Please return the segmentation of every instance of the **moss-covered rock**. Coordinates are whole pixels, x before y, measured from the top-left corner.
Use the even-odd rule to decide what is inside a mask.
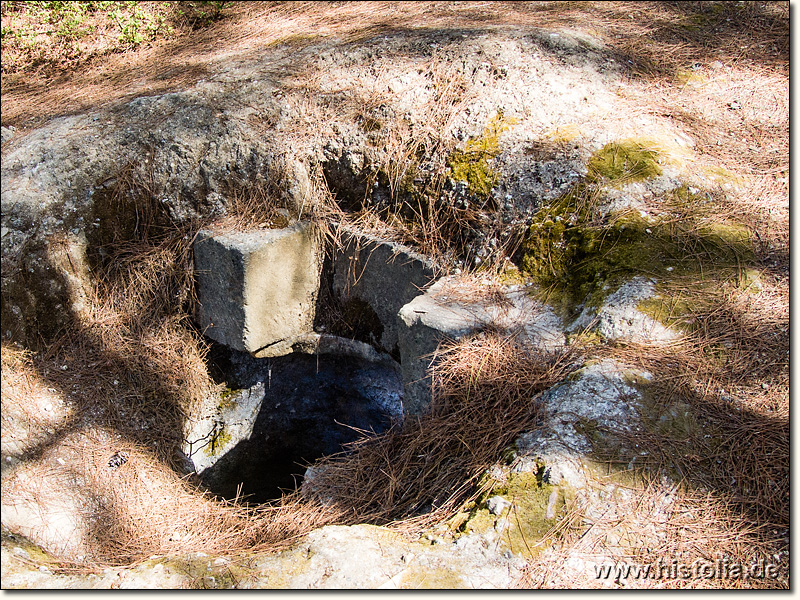
[[[662,171],[658,163],[658,152],[645,143],[634,140],[624,140],[622,141],[609,143],[594,154],[589,160],[587,178],[590,182],[599,182],[603,181],[619,183],[626,183],[645,180],[660,175]]]
[[[452,178],[457,181],[466,182],[471,193],[481,198],[486,199],[490,197],[492,188],[498,183],[499,175],[489,162],[499,154],[499,136],[512,125],[515,121],[505,118],[501,112],[490,120],[481,136],[468,140],[463,150],[457,150],[450,155],[448,162]]]
[[[592,199],[598,191],[592,185],[582,184],[536,215],[522,244],[520,270],[542,289],[563,317],[572,318],[580,305],[599,306],[607,295],[613,292],[624,282],[638,275],[657,278],[689,276],[701,281],[708,278],[725,278],[736,272],[753,257],[751,234],[747,228],[734,222],[717,222],[703,216],[698,209],[700,199],[683,185],[663,200],[669,211],[657,218],[646,217],[637,212],[627,212],[600,218],[594,209]]]
[[[523,472],[510,474],[501,481],[495,481],[494,485],[471,511],[469,517],[460,527],[460,531],[465,534],[474,533],[492,536],[492,531],[497,531],[499,536],[497,542],[505,549],[528,558],[536,557],[545,547],[544,539],[556,522],[557,517],[565,502],[565,493],[560,487],[544,483],[540,472]],[[486,508],[486,499],[489,495],[502,497],[511,503],[509,508],[495,515]]]
[[[204,447],[204,451],[207,456],[212,457],[216,456],[225,449],[226,450],[232,439],[233,439],[231,433],[227,431],[223,422],[212,432],[210,443]]]

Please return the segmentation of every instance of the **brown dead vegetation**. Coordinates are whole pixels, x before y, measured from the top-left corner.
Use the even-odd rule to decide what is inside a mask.
[[[707,559],[721,552],[733,559],[773,555],[788,548],[789,441],[788,300],[788,94],[773,91],[788,85],[788,2],[723,3],[398,3],[236,3],[222,20],[198,31],[177,28],[176,35],[122,54],[98,54],[62,70],[2,73],[2,123],[24,130],[57,116],[187,86],[212,72],[225,56],[259,54],[271,46],[279,58],[295,47],[318,42],[347,43],[415,28],[582,27],[604,40],[610,55],[631,66],[625,95],[636,109],[669,115],[696,138],[698,152],[745,183],[717,200],[753,228],[762,273],[759,293],[728,286],[710,291],[689,317],[697,325],[685,341],[670,348],[614,346],[575,348],[613,357],[652,372],[659,383],[649,391],[658,410],[682,401],[707,428],[681,434],[643,433],[631,441],[647,449],[651,475],[663,468],[684,486],[668,490],[653,481],[641,488],[627,520],[594,523],[591,527],[640,535],[654,525],[662,530],[661,544],[632,550],[629,559],[686,554]],[[478,493],[476,481],[521,431],[537,423],[536,395],[568,374],[573,354],[541,358],[526,355],[508,338],[487,334],[441,351],[437,403],[432,415],[353,445],[348,454],[326,458],[317,494],[332,498],[323,505],[295,494],[264,507],[215,500],[176,472],[179,427],[187,408],[217,390],[204,365],[205,344],[188,319],[192,300],[190,243],[197,226],[181,230],[153,219],[151,229],[112,245],[82,322],[38,354],[2,342],[3,436],[7,436],[6,414],[27,415],[33,435],[25,454],[44,477],[58,452],[77,453],[73,467],[95,499],[84,507],[86,519],[97,519],[91,562],[129,564],[158,553],[280,550],[320,524],[371,521],[412,533],[444,521]],[[558,579],[564,560],[578,552],[589,556],[598,549],[581,547],[584,531],[577,509],[552,532],[556,550],[531,563],[522,587],[586,587],[587,581]],[[240,223],[259,225],[277,218],[269,189],[238,196]],[[62,422],[45,422],[31,398],[43,398],[52,388],[69,408]],[[419,215],[429,230],[391,232],[398,240],[416,236],[428,251],[436,246],[441,220]],[[430,108],[437,127],[458,107],[453,96]],[[130,453],[129,461],[116,472],[105,468],[110,454],[119,449]],[[394,158],[417,152],[425,140],[410,144],[398,134]],[[668,492],[672,498],[667,518],[655,509]],[[360,215],[361,223],[387,229],[375,215]],[[599,458],[615,461],[626,459],[597,449]],[[146,183],[132,179],[121,184],[142,188]]]

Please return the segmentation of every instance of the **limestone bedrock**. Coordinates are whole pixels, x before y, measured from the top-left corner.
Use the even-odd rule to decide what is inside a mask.
[[[301,222],[287,228],[241,232],[216,232],[204,230],[199,233],[194,245],[195,270],[199,303],[195,318],[206,336],[236,350],[249,352],[257,357],[278,356],[292,352],[292,343],[313,333],[313,321],[322,265],[322,253],[318,235],[311,223]]]

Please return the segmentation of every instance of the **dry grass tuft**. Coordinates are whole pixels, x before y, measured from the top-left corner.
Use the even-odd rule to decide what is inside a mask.
[[[89,537],[97,547],[96,560],[104,563],[129,564],[155,554],[174,555],[195,552],[223,554],[263,550],[272,552],[287,548],[313,529],[335,520],[338,514],[288,497],[271,506],[249,507],[236,501],[223,501],[204,492],[166,468],[148,452],[132,450],[130,461],[114,472],[104,467],[108,452],[88,453],[84,447],[82,454],[85,460],[97,462],[85,469],[89,488],[100,494],[93,498],[103,500],[95,506],[92,522],[96,524]]]
[[[647,563],[658,557],[747,560],[787,549],[789,520],[788,225],[788,95],[781,93],[788,74],[788,3],[602,3],[521,4],[309,4],[233,3],[225,19],[199,32],[185,22],[176,37],[123,53],[98,55],[83,62],[57,48],[48,50],[72,69],[57,73],[49,67],[8,72],[4,49],[2,124],[25,128],[53,116],[191,85],[213,69],[211,60],[251,50],[260,61],[268,44],[301,52],[325,39],[347,44],[412,31],[414,22],[474,32],[489,27],[593,28],[633,83],[626,88],[632,113],[668,116],[694,139],[697,164],[720,170],[735,185],[714,197],[715,223],[732,214],[754,230],[761,277],[758,291],[740,289],[741,273],[716,289],[707,282],[680,318],[692,328],[682,343],[666,347],[585,345],[582,350],[612,357],[654,373],[646,398],[655,423],[677,405],[691,414],[684,427],[612,433],[647,452],[650,475],[664,471],[683,483],[677,490],[655,480],[634,492],[629,511],[588,522],[578,505],[549,533],[554,546],[531,565],[522,587],[585,587],[596,583],[589,574],[563,568],[574,557],[612,556]],[[521,432],[540,423],[537,395],[569,374],[576,347],[560,355],[531,356],[512,339],[490,332],[442,349],[436,355],[436,400],[431,412],[377,437],[367,437],[317,464],[316,492],[324,503],[289,494],[272,505],[254,508],[212,498],[178,472],[182,424],[189,409],[217,392],[205,366],[206,345],[187,317],[192,311],[191,241],[201,222],[178,227],[160,208],[152,181],[129,164],[108,199],[112,223],[95,243],[96,286],[88,292],[87,308],[64,336],[37,354],[2,343],[3,452],[12,447],[26,469],[76,498],[77,513],[89,523],[92,561],[127,565],[155,554],[192,552],[221,553],[283,549],[314,528],[329,523],[375,522],[413,533],[443,521],[480,492],[477,481]],[[478,212],[441,201],[442,171],[453,142],[442,135],[474,93],[463,73],[436,55],[423,70],[434,90],[423,120],[414,130],[397,120],[375,124],[375,110],[392,99],[379,72],[369,86],[346,88],[332,98],[332,106],[348,112],[388,148],[383,165],[393,206],[344,216],[317,170],[311,173],[315,209],[308,214],[333,238],[333,223],[347,220],[440,257],[469,256],[468,232]],[[277,226],[291,207],[271,178],[230,189],[228,227]],[[676,281],[662,292],[680,300],[699,282]],[[11,413],[29,429],[26,443],[12,443]],[[107,467],[110,454],[128,451],[129,461],[114,471]],[[497,287],[488,284],[468,293],[497,301]],[[47,403],[65,405],[63,419],[44,416]],[[694,582],[690,585],[759,586],[752,581]],[[285,82],[278,59],[262,75]],[[304,86],[310,98],[322,73],[308,73]],[[628,458],[596,448],[597,458],[626,463]],[[708,225],[682,216],[677,228]],[[676,580],[658,585],[677,588],[688,584]],[[492,280],[499,268],[492,264],[484,274]],[[61,456],[71,458],[66,466],[52,462]],[[512,242],[498,257],[514,254]],[[136,216],[133,229],[123,215]]]
[[[730,284],[707,290],[691,302],[692,310],[684,318],[693,323],[692,331],[680,343],[666,347],[612,345],[595,351],[653,373],[653,381],[644,387],[647,409],[645,430],[634,433],[620,431],[608,432],[622,440],[624,446],[646,452],[648,468],[655,473],[662,471],[684,483],[692,498],[705,495],[715,500],[697,514],[729,532],[747,530],[749,543],[759,548],[784,548],[788,541],[790,440],[789,427],[788,307],[783,288],[764,276],[757,284],[759,293]],[[612,456],[607,460],[627,462],[632,456]],[[668,291],[686,290],[677,280]],[[703,524],[695,521],[693,531],[702,531]]]
[[[488,332],[440,349],[434,364],[435,398],[429,414],[407,418],[402,428],[395,428],[382,435],[353,443],[346,453],[321,459],[315,466],[314,494],[342,512],[348,522],[393,523],[395,527],[408,531],[416,531],[452,516],[461,505],[481,492],[476,485],[481,475],[493,464],[520,432],[537,424],[541,415],[537,398],[540,393],[565,377],[572,367],[572,354],[531,355],[517,345],[514,338]]]
[[[685,480],[693,489],[708,490],[738,509],[743,518],[767,528],[787,529],[789,521],[789,439],[788,402],[782,402],[779,411],[764,410],[764,403],[739,393],[718,374],[710,371],[702,349],[683,346],[668,353],[639,348],[628,352],[614,353],[653,373],[655,382],[647,387],[655,403],[654,429],[632,435],[614,432],[629,444],[635,444],[648,453],[650,466],[656,470],[663,468],[674,477]],[[656,420],[676,406],[688,408],[690,417],[674,427],[659,428]],[[776,392],[781,395],[788,393],[788,385]]]
[[[138,166],[127,164],[101,208],[110,214],[89,250],[95,282],[86,292],[85,309],[73,315],[73,323],[62,336],[34,353],[3,342],[3,451],[9,450],[21,462],[19,475],[3,483],[9,497],[24,503],[31,493],[47,505],[54,482],[61,482],[63,500],[86,532],[84,541],[63,545],[62,557],[68,569],[90,568],[91,564],[132,564],[154,554],[195,552],[232,553],[247,550],[275,550],[284,548],[314,528],[335,520],[339,514],[288,496],[272,505],[255,508],[220,500],[206,493],[193,478],[184,477],[181,450],[185,417],[217,397],[222,386],[214,382],[207,367],[208,344],[190,321],[195,303],[191,246],[196,232],[209,222],[174,223],[158,202],[152,178]],[[280,214],[278,190],[263,183],[234,189],[227,226],[249,226]],[[65,407],[63,419],[46,419],[41,406],[47,403]],[[120,450],[127,453],[128,461],[116,470],[108,468],[109,457]],[[26,444],[5,443],[24,420]],[[323,201],[316,212],[334,210]],[[6,415],[13,419],[15,428],[8,426]]]
[[[180,476],[163,461],[153,449],[123,436],[116,430],[93,425],[65,432],[57,445],[51,446],[3,481],[3,492],[10,510],[28,511],[30,518],[24,525],[39,529],[39,534],[45,536],[44,545],[61,559],[61,569],[87,571],[106,565],[132,565],[153,555],[178,555],[195,552],[227,554],[256,550],[276,551],[289,546],[311,530],[335,519],[337,513],[287,497],[272,506],[248,507],[236,501],[222,501],[205,492],[188,478]],[[127,459],[120,466],[110,467],[109,460],[121,454]]]
[[[630,500],[620,503],[616,511],[581,523],[581,510],[573,510],[550,532],[549,538],[553,543],[548,550],[529,563],[517,584],[519,588],[552,589],[600,589],[604,588],[641,589],[745,589],[762,588],[771,589],[788,587],[788,562],[784,556],[774,554],[773,536],[758,526],[743,521],[737,510],[713,494],[686,491],[664,483],[654,481],[635,490]],[[749,565],[759,560],[777,565],[777,579],[711,578],[698,577],[682,578],[668,568],[675,563],[691,568],[695,563],[715,565],[719,563]],[[599,577],[595,568],[600,565],[627,565],[650,566],[655,574],[663,566],[660,576],[647,578],[625,577],[619,579]]]

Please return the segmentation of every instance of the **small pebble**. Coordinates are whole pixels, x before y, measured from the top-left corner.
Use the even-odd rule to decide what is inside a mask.
[[[493,514],[498,515],[502,513],[505,509],[511,506],[511,502],[504,498],[500,496],[494,496],[489,498],[487,502],[487,507],[489,511]]]
[[[555,518],[556,514],[556,505],[558,498],[558,490],[553,490],[550,495],[548,500],[548,504],[546,512],[546,518],[551,519]]]

